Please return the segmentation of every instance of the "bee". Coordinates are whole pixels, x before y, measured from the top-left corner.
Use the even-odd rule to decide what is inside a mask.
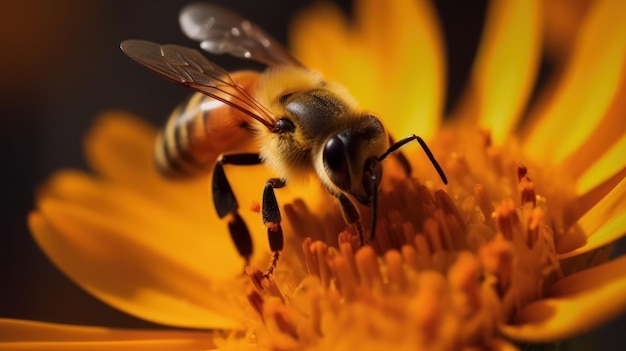
[[[246,224],[238,213],[239,205],[222,166],[229,164],[242,166],[264,164],[280,177],[268,179],[264,186],[261,209],[263,223],[267,227],[269,244],[272,256],[266,275],[271,275],[277,264],[284,242],[281,221],[281,213],[274,190],[283,187],[293,180],[316,176],[326,191],[336,198],[345,222],[354,228],[363,244],[375,236],[377,200],[383,170],[382,161],[391,154],[395,155],[410,177],[411,167],[399,148],[412,141],[418,141],[446,185],[445,174],[423,140],[415,134],[394,142],[379,118],[360,107],[346,89],[336,83],[326,81],[318,74],[306,68],[281,45],[256,25],[235,13],[213,4],[194,4],[183,8],[179,18],[182,29],[188,37],[199,42],[202,49],[214,54],[227,53],[234,56],[257,61],[269,67],[263,72],[245,71],[230,73],[209,60],[197,50],[176,45],[162,45],[146,41],[128,40],[121,44],[122,51],[135,61],[164,77],[197,91],[189,100],[174,111],[157,139],[155,150],[156,163],[163,174],[194,176],[212,168],[212,197],[218,217],[228,219],[228,228],[239,254],[248,262],[253,251],[251,237]],[[366,239],[357,203],[372,208],[369,239]],[[246,145],[258,151],[253,153],[236,152]]]

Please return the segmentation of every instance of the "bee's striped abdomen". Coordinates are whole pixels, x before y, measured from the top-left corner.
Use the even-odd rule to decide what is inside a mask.
[[[196,175],[209,172],[220,154],[232,151],[246,145],[253,139],[249,130],[245,128],[245,121],[239,112],[213,98],[198,93],[193,95],[177,107],[170,116],[166,125],[158,135],[155,146],[155,158],[158,169],[165,175],[175,177]]]

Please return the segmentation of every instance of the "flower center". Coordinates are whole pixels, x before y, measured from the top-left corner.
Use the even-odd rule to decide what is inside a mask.
[[[384,346],[415,345],[434,350],[445,350],[484,344],[494,335],[498,323],[507,321],[519,308],[541,296],[545,284],[560,274],[552,229],[544,224],[547,208],[545,199],[537,195],[531,173],[526,167],[515,162],[513,157],[490,145],[484,134],[466,147],[457,144],[447,148],[467,150],[465,154],[450,152],[441,162],[453,179],[446,190],[430,190],[432,182],[421,183],[417,179],[396,176],[391,165],[381,188],[378,212],[380,217],[374,241],[364,247],[350,229],[342,229],[339,213],[313,214],[301,200],[285,207],[294,234],[292,241],[300,244],[302,255],[286,252],[274,275],[266,278],[258,268],[250,267],[246,270],[252,283],[247,293],[248,301],[258,315],[258,328],[253,328],[255,339],[272,349],[283,350],[308,348],[327,349],[344,349],[351,345],[375,349]],[[369,214],[365,208],[364,224]]]

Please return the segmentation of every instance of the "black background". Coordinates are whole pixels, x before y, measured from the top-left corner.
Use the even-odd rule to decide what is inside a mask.
[[[7,317],[76,324],[127,327],[155,327],[149,323],[131,317],[108,307],[84,292],[53,266],[35,244],[26,228],[26,214],[34,208],[33,190],[57,169],[65,167],[85,168],[82,152],[82,138],[97,113],[109,109],[123,109],[139,114],[157,125],[162,123],[170,112],[189,92],[154,75],[133,62],[120,52],[119,43],[126,39],[140,39],[193,46],[197,45],[185,38],[178,28],[177,13],[187,1],[139,1],[26,0],[10,4],[3,2],[0,18],[0,165],[0,295],[0,317]],[[481,32],[485,6],[483,1],[441,1],[436,4],[441,16],[447,43],[449,86],[447,108],[453,105],[466,79]],[[281,41],[285,43],[288,23],[294,13],[306,6],[308,1],[220,1],[259,24]],[[619,321],[564,345],[569,349],[585,349],[597,341],[609,345],[623,321]],[[219,56],[214,60],[227,69],[251,67],[250,63]],[[348,13],[352,4],[346,0],[339,4]]]

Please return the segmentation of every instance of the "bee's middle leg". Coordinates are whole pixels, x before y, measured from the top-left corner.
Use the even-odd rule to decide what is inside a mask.
[[[282,221],[280,209],[273,189],[285,187],[287,180],[279,178],[271,178],[266,181],[264,189],[262,201],[262,216],[264,225],[268,228],[268,237],[270,249],[272,252],[272,259],[265,275],[266,276],[271,276],[278,262],[280,252],[283,250],[284,240],[281,222]]]

